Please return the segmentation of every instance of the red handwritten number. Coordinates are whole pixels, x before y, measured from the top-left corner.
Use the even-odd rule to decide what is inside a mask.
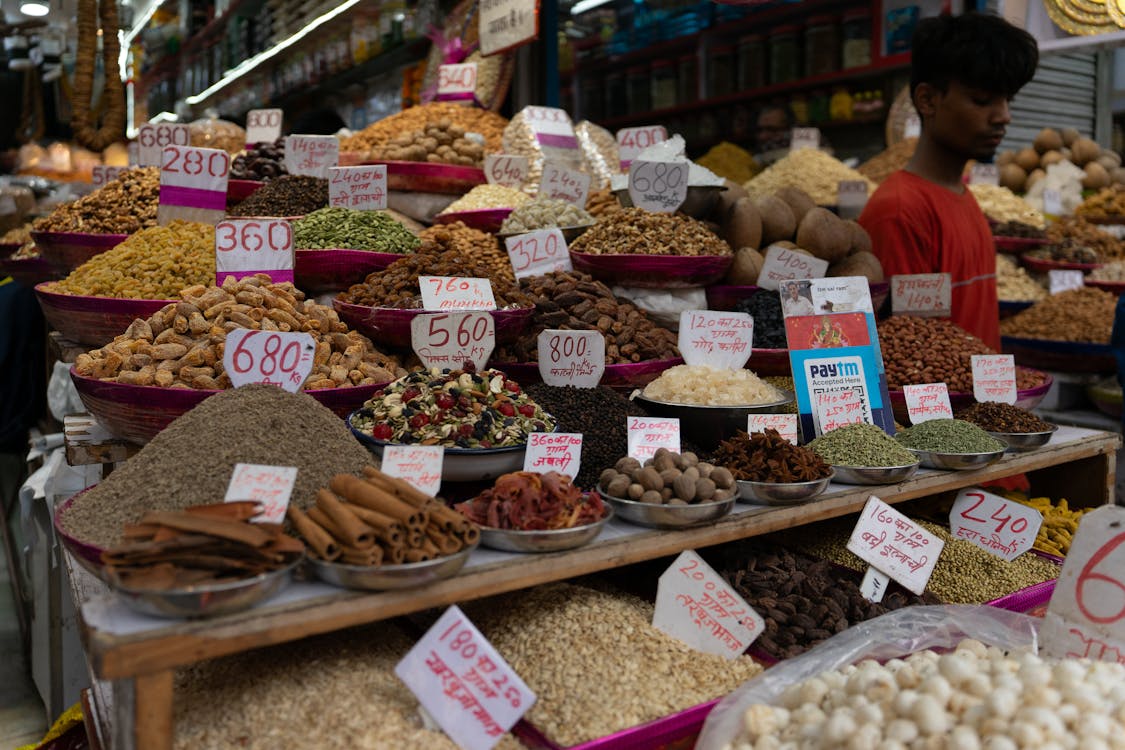
[[[1114,552],[1119,547],[1125,543],[1125,532],[1111,539],[1094,554],[1083,568],[1078,577],[1075,592],[1077,604],[1082,614],[1092,622],[1098,624],[1114,623],[1125,617],[1125,597],[1121,600],[1119,608],[1112,614],[1105,616],[1095,614],[1087,605],[1085,599],[1085,588],[1088,583],[1095,581],[1105,583],[1116,588],[1120,593],[1125,594],[1125,585],[1117,577],[1104,573],[1094,572],[1095,568]],[[1104,593],[1093,598],[1101,602],[1105,598]]]
[[[457,335],[458,345],[464,347],[468,346],[471,342],[478,342],[484,339],[487,329],[487,319],[483,317],[477,317],[470,330],[467,325],[471,318],[465,316],[459,325]]]
[[[279,364],[283,372],[291,373],[296,370],[300,357],[300,345],[295,341],[291,341],[285,348],[281,355]],[[290,354],[292,354],[291,364],[286,364]]]
[[[444,640],[458,627],[459,627],[462,621],[461,619],[457,619],[439,638],[439,641]]]
[[[232,363],[236,371],[240,373],[247,373],[254,365],[254,357],[246,348],[251,339],[259,333],[258,331],[253,331],[244,336],[239,343],[232,358]],[[242,365],[244,355],[249,361],[246,365]]]
[[[973,506],[962,511],[961,517],[981,524],[986,523],[986,519],[969,515],[969,512],[974,510],[984,502],[984,495],[977,493],[965,493],[969,497],[975,497],[979,499],[977,501]]]
[[[290,223],[283,221],[275,221],[270,223],[268,235],[270,248],[275,251],[280,251],[286,249],[290,246],[292,239]],[[280,236],[275,236],[275,230],[278,230]]]
[[[700,570],[696,570],[698,567],[698,561],[693,559],[689,561],[689,564],[679,569],[681,573],[697,581],[704,579],[704,573]]]

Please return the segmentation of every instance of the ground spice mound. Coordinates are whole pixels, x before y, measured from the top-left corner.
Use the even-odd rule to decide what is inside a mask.
[[[342,420],[312,397],[302,393],[292,394],[273,386],[252,385],[217,393],[173,422],[130,460],[74,502],[59,519],[64,530],[81,541],[107,548],[118,542],[124,524],[135,522],[149,509],[172,510],[222,501],[236,462],[297,467],[298,472],[291,500],[303,508],[313,504],[316,491],[326,486],[335,473],[357,473],[372,461],[369,453],[354,439]]]

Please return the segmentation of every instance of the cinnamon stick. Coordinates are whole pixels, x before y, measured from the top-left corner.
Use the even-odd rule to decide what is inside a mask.
[[[392,517],[409,528],[424,528],[428,518],[427,514],[409,504],[363,480],[351,475],[342,474],[334,476],[329,485],[332,490],[349,501]]]
[[[384,560],[386,564],[394,564],[396,565],[404,563],[406,548],[400,545],[385,545],[382,547],[384,554]]]
[[[176,511],[149,511],[141,518],[141,523],[162,525],[181,531],[200,533],[241,542],[258,548],[270,541],[270,535],[264,531],[244,522],[209,518]]]
[[[229,502],[189,507],[184,510],[188,514],[214,518],[220,518],[232,520],[248,520],[260,514],[262,509],[257,501],[232,501]]]
[[[409,563],[413,563],[431,560],[432,556],[423,549],[419,548],[414,549],[409,549],[405,551],[405,561]]]
[[[427,529],[426,534],[430,543],[434,544],[441,555],[448,555],[453,554],[460,550],[462,545],[458,539],[441,533],[434,530],[432,526]]]
[[[338,545],[327,531],[310,519],[292,504],[287,507],[287,516],[297,531],[315,551],[318,557],[323,560],[332,561],[338,558],[341,552]]]
[[[307,511],[307,517],[320,526],[334,538],[339,544],[345,544],[345,534],[327,514],[318,507],[314,506]],[[373,546],[374,539],[369,546]]]
[[[349,504],[347,507],[366,524],[374,529],[377,534],[381,533],[389,537],[394,537],[400,540],[405,532],[404,527],[391,517],[357,504]]]
[[[316,495],[316,506],[332,519],[336,526],[345,536],[340,540],[349,546],[361,549],[368,549],[374,544],[374,530],[365,523],[348,508],[330,491],[321,488]]]
[[[403,479],[390,476],[372,467],[364,467],[363,472],[368,482],[374,484],[381,489],[394,495],[404,501],[417,508],[421,508],[433,498],[425,494]]]
[[[341,560],[349,565],[377,566],[381,564],[383,560],[383,551],[379,546],[375,546],[369,549],[361,550],[349,547],[342,547]]]

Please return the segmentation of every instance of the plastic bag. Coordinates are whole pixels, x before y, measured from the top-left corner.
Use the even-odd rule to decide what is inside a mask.
[[[748,681],[723,699],[708,715],[695,750],[721,750],[739,734],[745,712],[751,705],[762,704],[776,705],[785,689],[824,672],[839,669],[866,659],[886,660],[903,657],[927,649],[951,649],[964,639],[970,638],[1001,649],[1038,652],[1038,632],[1041,621],[1036,618],[990,607],[959,605],[906,607],[856,625],[792,659],[784,661]]]
[[[582,121],[574,128],[584,159],[584,170],[593,176],[591,190],[610,188],[612,177],[620,172],[619,153],[615,137],[607,130],[588,121]]]
[[[221,120],[214,114],[194,121],[188,124],[191,145],[197,147],[220,149],[236,155],[246,147],[246,133],[243,128],[232,122]]]
[[[658,324],[673,331],[678,331],[680,315],[683,311],[707,309],[705,290],[701,287],[665,290],[645,288],[630,288],[615,286],[611,290],[615,296],[626,299],[645,312]]]

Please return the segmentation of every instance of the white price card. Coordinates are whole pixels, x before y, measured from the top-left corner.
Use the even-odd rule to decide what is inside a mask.
[[[616,136],[619,155],[619,166],[622,171],[628,171],[631,162],[639,157],[642,151],[652,146],[668,140],[667,130],[662,125],[627,128],[617,131]]]
[[[523,471],[542,473],[555,472],[573,477],[579,473],[583,438],[581,433],[534,432],[529,434],[523,465]]]
[[[1018,398],[1014,355],[971,355],[971,362],[974,399],[979,402],[995,402],[1014,404]]]
[[[423,309],[446,312],[476,310],[496,310],[496,304],[490,281],[486,278],[419,276],[419,282],[423,305]]]
[[[678,346],[686,365],[707,365],[719,369],[735,370],[742,369],[752,354],[754,319],[746,313],[704,310],[684,310],[680,315],[678,338]]]
[[[687,197],[689,161],[658,162],[634,160],[629,166],[629,194],[634,206],[651,212],[672,213],[679,209]]]
[[[237,328],[229,332],[226,337],[223,359],[223,366],[235,388],[250,384],[266,384],[278,386],[290,392],[297,392],[305,381],[313,367],[316,346],[311,334],[300,332],[276,332]]]
[[[516,279],[546,274],[555,271],[572,271],[573,269],[565,238],[560,228],[551,228],[538,230],[505,238],[505,244],[513,270]]]
[[[563,109],[535,106],[529,106],[520,111],[535,136],[547,160],[558,159],[568,163],[581,159],[576,152],[579,146],[569,115]]]
[[[951,274],[947,273],[892,275],[890,279],[892,299],[892,310],[894,315],[907,315],[949,317],[951,313],[951,301],[952,287]]]
[[[333,207],[341,207],[359,210],[382,210],[387,208],[387,165],[365,165],[348,167],[330,167],[329,172],[329,205]]]
[[[92,169],[92,184],[96,189],[115,179],[130,168],[128,167],[96,165]]]
[[[289,222],[282,219],[230,219],[219,223],[215,229],[216,275],[216,285],[220,287],[227,276],[233,276],[237,279],[259,273],[266,273],[274,283],[294,281],[294,257],[292,227]]]
[[[999,168],[996,164],[988,164],[976,163],[971,167],[970,174],[970,184],[980,184],[998,186],[1000,177]]]
[[[747,418],[747,433],[762,432],[768,429],[773,429],[783,438],[792,444],[798,444],[798,416],[794,414],[758,414],[750,413]]]
[[[1125,664],[1125,508],[1104,506],[1084,515],[1073,538],[1040,630],[1040,640],[1047,655],[1057,658],[1084,658]]]
[[[845,180],[838,183],[837,200],[838,210],[841,218],[853,219],[858,217],[862,212],[868,201],[868,186],[865,181],[857,180]]]
[[[338,166],[339,154],[339,140],[334,136],[310,135],[289,135],[285,142],[285,165],[290,175],[303,175],[327,179],[331,168]]]
[[[871,423],[873,419],[862,389],[852,388],[842,388],[831,390],[823,390],[814,394],[813,401],[817,423],[822,434],[847,425],[861,423]]]
[[[1080,270],[1048,270],[1048,281],[1050,294],[1055,294],[1076,289],[1081,289],[1084,285],[1084,273]]]
[[[538,196],[556,200],[562,200],[584,208],[587,200],[591,179],[589,174],[568,167],[557,162],[547,161],[544,165],[538,192]]]
[[[536,696],[457,606],[450,606],[394,669],[395,673],[407,686],[430,715],[457,746],[466,750],[490,750],[536,701]]]
[[[479,7],[479,20],[478,29],[481,55],[487,56],[508,50],[531,42],[538,37],[538,0],[481,0]]]
[[[790,152],[802,149],[819,149],[820,145],[821,135],[819,129],[814,127],[796,127],[791,130],[790,147]]]
[[[678,418],[650,418],[629,416],[627,420],[627,455],[641,462],[653,457],[658,449],[664,448],[676,453],[680,453],[680,423]]]
[[[190,133],[187,125],[180,124],[162,123],[157,124],[145,123],[139,129],[137,141],[138,145],[137,165],[142,166],[160,166],[162,162],[162,156],[164,148],[171,145],[185,147],[190,146]]]
[[[487,154],[485,158],[485,175],[488,183],[500,185],[520,190],[529,178],[529,161],[527,157],[507,154]]]
[[[1053,216],[1060,216],[1064,211],[1061,194],[1057,189],[1045,189],[1042,196],[1043,202],[1043,213]]]
[[[140,166],[140,147],[138,141],[135,140],[128,142],[127,149],[128,164],[130,168]]]
[[[881,572],[872,566],[869,566],[860,584],[860,593],[866,599],[874,603],[878,603],[882,601],[885,595],[891,579],[885,574]]]
[[[540,375],[545,384],[553,386],[573,386],[583,388],[597,387],[605,370],[605,338],[599,331],[583,331],[547,329],[538,334],[537,351]]]
[[[402,479],[424,494],[434,496],[438,495],[442,477],[444,450],[443,446],[429,445],[384,445],[382,452],[380,469],[389,476]]]
[[[252,500],[260,503],[261,513],[251,520],[256,523],[283,523],[298,471],[296,467],[236,463],[223,502],[231,502]]]
[[[922,126],[921,120],[917,113],[912,112],[906,117],[904,125],[904,138],[920,138]]]
[[[669,568],[660,576],[652,623],[655,628],[681,641],[697,651],[730,659],[738,658],[765,630],[764,620],[731,586],[693,550],[686,550],[680,554]]]
[[[904,396],[908,411],[910,422],[915,425],[934,419],[953,419],[953,413],[948,393],[948,386],[944,383],[928,383],[930,384],[903,385]]]
[[[461,312],[457,313],[438,313],[416,315],[411,322],[411,342],[412,348],[426,368],[461,369],[465,361],[472,361],[478,371],[485,369],[488,359],[495,347],[495,322],[490,312]]]
[[[759,275],[758,284],[762,289],[778,290],[782,282],[788,280],[822,278],[827,271],[829,262],[810,255],[774,244],[767,249],[763,266]]]
[[[847,549],[915,594],[922,595],[944,546],[943,541],[875,496],[871,495],[847,544]]]
[[[1043,520],[1042,514],[1033,508],[984,491],[978,488],[967,488],[958,494],[950,512],[949,523],[953,538],[963,539],[988,552],[1009,562],[1033,547]]]
[[[161,164],[158,213],[158,223],[165,225],[175,219],[218,223],[225,214],[227,187],[229,178],[230,156],[226,151],[206,148],[168,146],[163,151]]]
[[[449,64],[439,65],[438,74],[437,101],[450,101],[471,103],[474,99],[477,85],[478,69],[477,63],[471,61],[470,63]]]
[[[251,110],[247,113],[246,144],[273,143],[281,136],[283,116],[283,110],[276,109],[257,109]]]

